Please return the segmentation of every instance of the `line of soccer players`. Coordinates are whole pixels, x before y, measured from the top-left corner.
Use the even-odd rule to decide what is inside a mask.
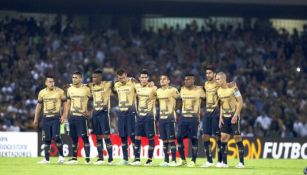
[[[240,161],[236,168],[244,168],[244,149],[240,132],[240,114],[243,104],[242,96],[235,83],[227,83],[225,73],[221,72],[216,74],[215,67],[210,65],[205,68],[207,81],[204,86],[196,86],[194,74],[185,74],[184,84],[179,91],[174,87],[170,86],[169,76],[165,74],[160,74],[160,88],[156,87],[153,82],[149,82],[149,73],[145,70],[141,71],[138,78],[139,82],[128,76],[124,70],[117,71],[117,80],[113,82],[102,80],[102,70],[95,70],[92,75],[92,83],[82,84],[82,73],[74,72],[72,78],[72,83],[67,89],[67,93],[55,86],[54,76],[47,75],[45,83],[46,87],[39,92],[38,101],[35,112],[34,124],[38,126],[38,121],[41,110],[43,108],[42,126],[45,145],[45,159],[38,163],[50,164],[49,154],[51,141],[53,138],[59,151],[59,158],[58,163],[64,163],[63,151],[59,125],[68,119],[69,127],[69,134],[72,140],[72,148],[73,156],[65,164],[77,164],[78,137],[83,138],[86,164],[90,164],[90,144],[88,136],[88,118],[91,114],[93,134],[97,136],[97,143],[98,159],[94,164],[104,164],[103,149],[103,138],[106,144],[108,155],[108,165],[113,163],[112,144],[110,138],[110,100],[113,93],[118,100],[118,133],[122,141],[123,160],[117,164],[124,165],[141,165],[140,157],[141,143],[141,138],[146,137],[149,143],[148,156],[145,166],[151,166],[155,144],[154,139],[156,132],[156,124],[159,123],[159,137],[163,142],[164,162],[159,166],[184,166],[195,167],[198,150],[198,130],[200,122],[200,111],[202,99],[206,101],[206,112],[202,122],[202,137],[207,161],[201,167],[209,167],[213,166],[211,145],[209,139],[214,136],[218,144],[217,148],[218,160],[215,167],[228,167],[227,160],[227,143],[232,135],[238,145]],[[188,163],[185,159],[183,138],[189,138],[192,145],[192,161]],[[129,136],[133,145],[135,158],[133,162],[128,163],[128,140]],[[88,109],[89,99],[93,99],[92,112]],[[181,109],[181,115],[176,122],[176,109]],[[177,148],[180,155],[180,160],[176,162],[176,154]],[[156,115],[156,102],[160,112]],[[169,149],[171,153],[171,162],[169,158]]]

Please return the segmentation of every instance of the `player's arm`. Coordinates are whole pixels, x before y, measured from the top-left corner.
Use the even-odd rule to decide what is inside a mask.
[[[205,107],[206,106],[205,103],[206,96],[205,92],[205,88],[203,87],[200,88],[200,93],[201,101],[205,102],[203,103],[201,103],[201,107]]]
[[[91,88],[88,88],[87,92],[88,104],[86,107],[86,111],[82,114],[87,117],[91,116],[94,106],[93,102],[94,104],[93,96],[91,90]]]
[[[42,107],[43,99],[41,91],[38,96],[38,101],[35,109],[35,113],[34,120],[33,122],[34,126],[38,126],[38,122],[40,114]]]
[[[220,108],[219,121],[219,128],[221,128],[224,123],[223,120],[223,116],[222,118],[223,114],[223,110],[221,102],[220,103]]]
[[[35,109],[35,115],[33,124],[36,126],[38,126],[38,122],[40,113],[41,112],[42,104],[41,102],[38,102]]]
[[[64,106],[63,118],[68,119],[68,114],[69,116],[71,105],[71,100],[69,90],[67,90],[67,98],[66,102]]]
[[[62,115],[60,119],[61,123],[62,123],[66,120],[66,116],[65,112],[67,111],[67,98],[64,91],[62,91],[61,94],[61,102],[63,106],[63,108]]]
[[[237,101],[237,105],[235,113],[233,117],[232,116],[232,121],[230,122],[235,123],[236,123],[238,118],[240,115],[241,109],[242,111],[243,103],[243,99],[240,92],[238,88],[236,88],[234,94],[235,97]]]

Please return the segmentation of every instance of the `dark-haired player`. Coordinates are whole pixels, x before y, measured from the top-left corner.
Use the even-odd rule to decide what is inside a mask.
[[[49,164],[50,160],[49,155],[51,142],[52,138],[55,142],[59,152],[59,158],[58,163],[64,163],[63,150],[63,146],[60,134],[60,125],[65,119],[65,115],[61,116],[62,112],[62,105],[64,113],[66,110],[66,96],[63,90],[55,86],[54,76],[47,74],[45,82],[46,88],[42,89],[39,93],[38,98],[38,102],[35,110],[34,125],[37,126],[40,113],[43,107],[43,116],[42,120],[43,134],[45,144],[44,147],[45,155],[45,159],[37,163],[44,164]]]

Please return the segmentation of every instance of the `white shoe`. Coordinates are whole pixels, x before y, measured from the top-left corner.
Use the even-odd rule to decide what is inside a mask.
[[[67,164],[72,164],[70,165],[74,164],[78,164],[78,160],[72,159],[71,159],[66,162],[64,163]]]
[[[228,168],[229,167],[228,164],[226,164],[222,163],[221,168]]]
[[[63,164],[65,160],[63,156],[59,156],[59,158],[57,162],[59,164]]]
[[[240,163],[235,166],[235,168],[241,168],[239,169],[244,168],[245,168],[244,164],[240,162]]]
[[[217,162],[215,165],[215,167],[220,168],[221,168],[223,163],[221,162]]]
[[[113,161],[110,161],[109,163],[108,161],[108,165],[113,165]]]
[[[170,162],[169,165],[170,167],[174,167],[177,166],[177,163],[174,161]]]
[[[169,163],[165,162],[162,163],[158,166],[165,167],[170,166]]]
[[[126,160],[123,160],[119,162],[115,165],[128,165],[130,163]]]
[[[42,160],[36,163],[40,164],[50,164],[50,161],[48,161],[45,159]]]
[[[141,162],[139,161],[136,161],[129,163],[129,165],[136,166],[140,166],[141,164]]]
[[[208,162],[204,163],[201,167],[206,168],[208,168],[214,165],[213,163]]]
[[[92,164],[96,165],[100,165],[104,164],[104,161],[102,160],[98,160]]]

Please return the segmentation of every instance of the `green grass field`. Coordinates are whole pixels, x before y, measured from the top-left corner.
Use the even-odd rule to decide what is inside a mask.
[[[84,159],[79,158],[79,165],[60,165],[56,164],[57,158],[51,158],[52,163],[48,165],[40,165],[35,163],[43,158],[0,158],[0,174],[3,175],[71,175],[178,175],[194,175],[198,174],[203,175],[304,175],[303,170],[307,165],[307,160],[275,160],[271,159],[251,160],[246,160],[246,169],[238,169],[234,168],[238,160],[230,160],[229,163],[230,167],[228,169],[212,168],[201,168],[199,167],[204,161],[204,159],[197,159],[198,167],[190,168],[188,167],[160,167],[157,165],[163,160],[159,159],[154,160],[154,166],[150,167],[138,166],[140,167],[110,165],[84,165]],[[115,163],[119,161],[118,158]]]

